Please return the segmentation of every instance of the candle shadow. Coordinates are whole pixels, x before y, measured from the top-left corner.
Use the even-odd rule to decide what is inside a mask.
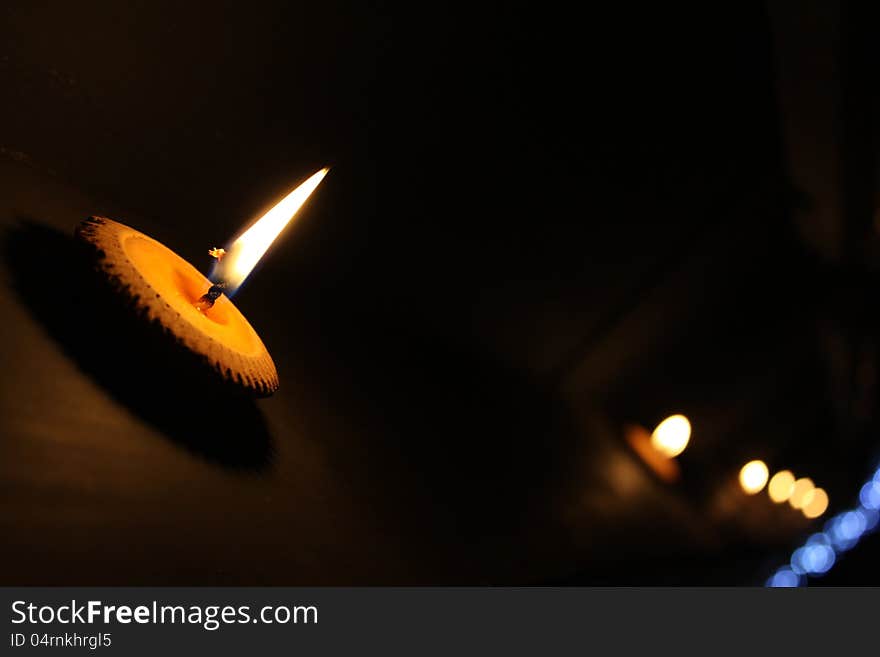
[[[167,345],[148,324],[127,311],[91,270],[79,244],[73,237],[28,217],[19,217],[16,225],[4,235],[4,255],[16,293],[33,316],[80,369],[135,415],[171,440],[210,462],[235,470],[261,472],[272,466],[272,439],[265,420],[254,400],[215,382],[195,358]]]

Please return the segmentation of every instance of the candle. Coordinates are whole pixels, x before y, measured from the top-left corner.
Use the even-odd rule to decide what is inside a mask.
[[[77,227],[75,235],[89,247],[96,266],[117,293],[145,319],[158,325],[169,339],[194,354],[224,381],[258,396],[269,396],[278,388],[279,378],[275,364],[257,332],[223,291],[233,291],[238,288],[269,247],[321,181],[328,169],[322,169],[298,187],[239,236],[228,249],[212,248],[212,255],[217,258],[213,283],[192,265],[166,246],[133,228],[104,217],[91,217]]]
[[[687,418],[679,413],[666,418],[650,433],[640,425],[630,425],[623,430],[627,442],[643,462],[662,480],[670,483],[676,481],[680,475],[680,469],[674,458],[683,452],[689,443],[691,432],[691,425]]]
[[[652,443],[651,438],[652,434],[642,427],[637,425],[631,425],[624,428],[624,436],[629,445],[645,465],[664,482],[671,483],[676,481],[680,475],[680,469],[676,461],[659,450]]]

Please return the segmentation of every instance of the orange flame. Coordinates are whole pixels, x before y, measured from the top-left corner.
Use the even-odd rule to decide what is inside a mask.
[[[240,235],[233,243],[228,251],[219,257],[212,279],[225,281],[230,293],[234,292],[244,281],[277,237],[291,221],[330,169],[325,167],[315,173],[302,183]]]

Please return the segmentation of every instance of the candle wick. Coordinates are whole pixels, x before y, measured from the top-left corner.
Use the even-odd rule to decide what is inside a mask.
[[[203,311],[210,309],[218,298],[222,295],[224,290],[227,286],[226,283],[221,281],[221,282],[213,284],[209,289],[194,305],[198,310]]]

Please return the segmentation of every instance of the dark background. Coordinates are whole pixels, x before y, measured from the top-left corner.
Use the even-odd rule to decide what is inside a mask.
[[[725,8],[603,7],[512,3],[429,6],[295,2],[5,3],[0,10],[0,210],[4,230],[2,423],[0,427],[0,579],[9,584],[760,584],[814,526],[791,510],[739,493],[735,473],[752,457],[812,478],[831,495],[831,512],[851,506],[877,458],[877,89],[874,9],[852,3],[740,3]],[[333,168],[314,197],[235,298],[277,361],[282,387],[271,400],[218,400],[187,385],[181,373],[148,357],[131,327],[115,323],[113,302],[93,296],[69,238],[78,220],[101,213],[143,230],[207,271],[206,249],[224,241],[324,164]],[[651,427],[671,412],[686,412],[695,428],[678,485],[662,485],[624,446],[621,427],[633,421]],[[819,584],[880,584],[875,537],[848,555]]]

